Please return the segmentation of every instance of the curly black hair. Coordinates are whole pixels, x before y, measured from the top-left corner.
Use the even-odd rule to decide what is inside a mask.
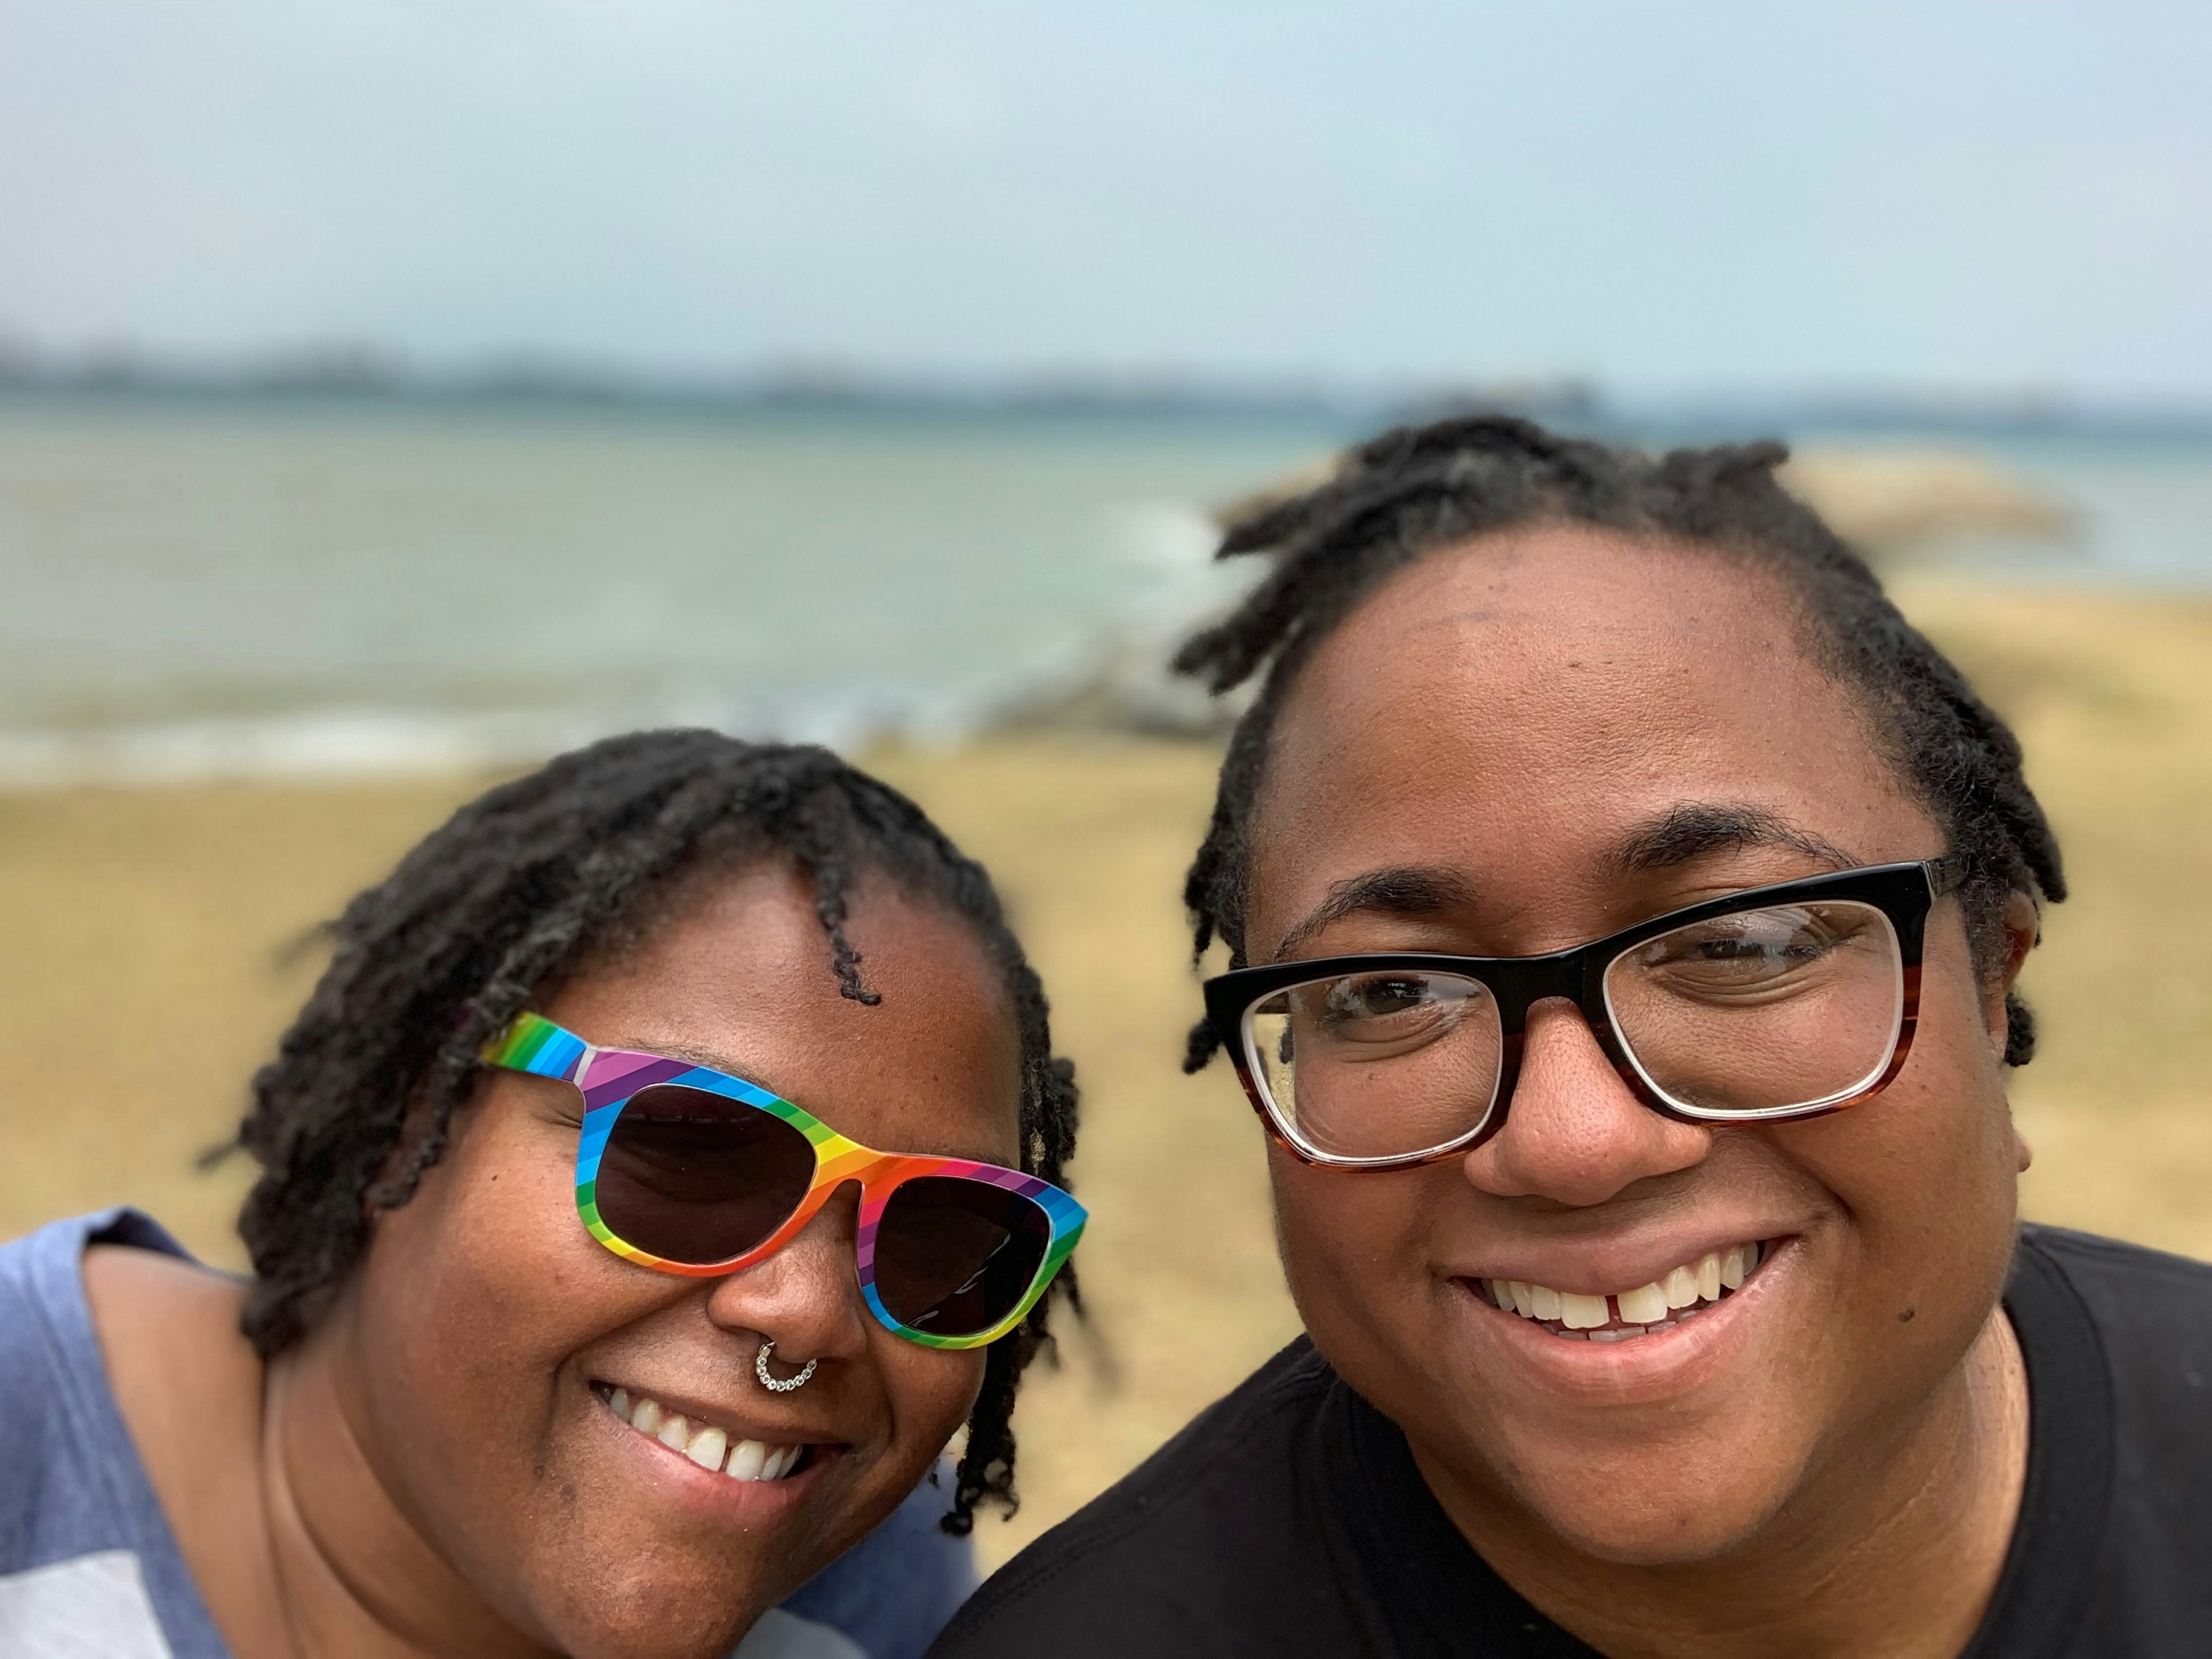
[[[910,799],[818,747],[748,743],[707,730],[619,736],[566,755],[463,807],[328,926],[336,950],[315,990],[252,1085],[252,1104],[234,1141],[262,1165],[238,1224],[256,1273],[241,1319],[245,1333],[264,1358],[299,1342],[367,1249],[374,1213],[404,1206],[447,1146],[454,1115],[481,1078],[479,1050],[523,1008],[603,953],[650,931],[692,875],[781,857],[807,877],[842,995],[876,1004],[845,930],[849,896],[863,875],[883,874],[911,896],[943,906],[972,927],[1005,981],[1019,1030],[1021,1169],[1060,1185],[1075,1145],[1078,1100],[1071,1063],[1052,1055],[1048,1003],[982,866],[963,855]],[[1071,1266],[1013,1334],[990,1346],[944,1527],[963,1534],[984,1500],[1014,1509],[1012,1409],[1022,1370],[1049,1342],[1048,1316],[1054,1295],[1081,1309]]]
[[[2056,902],[2066,891],[2057,842],[2024,777],[2019,742],[1943,653],[1903,618],[1868,565],[1774,476],[1789,452],[1776,441],[1672,451],[1662,455],[1557,434],[1517,417],[1476,413],[1392,430],[1347,453],[1320,486],[1254,508],[1228,526],[1218,557],[1272,552],[1275,564],[1235,612],[1185,642],[1174,665],[1222,693],[1265,672],[1258,696],[1232,732],[1209,828],[1185,881],[1198,956],[1218,936],[1243,966],[1249,830],[1276,718],[1304,663],[1389,574],[1425,556],[1510,527],[1548,522],[1598,526],[1635,537],[1698,544],[1760,562],[1779,574],[1800,600],[1810,646],[1824,669],[1857,696],[1889,760],[1966,861],[1961,896],[1978,970],[1990,975],[2004,960],[2004,911],[2012,893]],[[2035,1048],[2033,1017],[2016,993],[2009,998],[2006,1063],[2025,1065]],[[1204,1021],[1192,1030],[1184,1069],[1202,1068],[1218,1044]]]

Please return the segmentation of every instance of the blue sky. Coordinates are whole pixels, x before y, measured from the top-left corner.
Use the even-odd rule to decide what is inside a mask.
[[[1842,386],[2047,389],[2097,398],[2201,401],[2212,392],[2212,6],[2138,3],[1299,3],[1299,0],[741,4],[726,0],[0,0],[0,335],[62,350],[128,342],[155,351],[219,354],[337,340],[376,341],[436,364],[533,349],[652,372],[714,373],[802,359],[918,374],[1125,373],[1389,380],[1583,374],[1632,393]]]

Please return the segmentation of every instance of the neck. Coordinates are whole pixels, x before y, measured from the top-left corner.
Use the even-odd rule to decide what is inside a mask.
[[[374,1423],[357,1388],[349,1310],[342,1304],[300,1347],[272,1362],[267,1374],[261,1462],[263,1489],[277,1586],[294,1652],[303,1659],[337,1654],[350,1659],[418,1659],[465,1655],[471,1659],[538,1659],[552,1650],[523,1637],[494,1611],[449,1561],[373,1454]]]
[[[1810,1656],[1881,1655],[1887,1659],[1954,1659],[1970,1642],[1993,1593],[2013,1533],[2025,1479],[2028,1436],[2027,1376],[2016,1340],[2001,1309],[1996,1310],[1963,1364],[1931,1398],[1908,1434],[1889,1437],[1880,1449],[1833,1458],[1742,1547],[1715,1559],[1658,1568],[1605,1561],[1575,1550],[1532,1516],[1448,1470],[1414,1444],[1415,1462],[1448,1516],[1495,1571],[1550,1618],[1613,1659],[1731,1659],[1784,1652]]]

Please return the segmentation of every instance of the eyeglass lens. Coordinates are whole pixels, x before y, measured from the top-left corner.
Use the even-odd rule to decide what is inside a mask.
[[[628,1244],[671,1262],[702,1267],[732,1260],[764,1243],[795,1212],[812,1184],[815,1152],[803,1132],[782,1118],[730,1097],[681,1085],[659,1085],[639,1091],[618,1112],[599,1167],[593,1197],[601,1222]],[[921,1176],[895,1188],[879,1220],[873,1244],[876,1293],[894,1318],[911,1328],[945,1337],[975,1334],[999,1324],[1025,1296],[1050,1245],[1051,1220],[1034,1200],[985,1182],[957,1176]]]
[[[1049,1218],[1034,1200],[983,1182],[957,1177],[920,1176],[904,1182],[892,1192],[878,1224],[875,1245],[874,1285],[885,1309],[904,1326],[934,1335],[972,1335],[997,1325],[1020,1304],[1043,1261],[1052,1237]]]
[[[1677,928],[1624,951],[1603,975],[1607,1007],[1620,1042],[1655,1091],[1673,1103],[1710,1114],[1763,1114],[1842,1099],[1873,1084],[1887,1065],[1902,1024],[1902,955],[1893,927],[1880,908],[1856,901],[1823,901],[1745,910]],[[1392,969],[1319,979],[1273,994],[1255,1005],[1246,1018],[1246,1056],[1267,1105],[1285,1133],[1316,1153],[1345,1158],[1403,1157],[1450,1145],[1478,1130],[1496,1104],[1504,1047],[1498,1005],[1484,984],[1458,974]]]
[[[815,1167],[814,1148],[801,1131],[785,1120],[730,1097],[681,1085],[658,1085],[641,1091],[623,1105],[615,1120],[599,1168],[595,1196],[600,1218],[619,1238],[663,1260],[689,1265],[707,1265],[733,1259],[764,1242],[797,1210],[811,1185]]]

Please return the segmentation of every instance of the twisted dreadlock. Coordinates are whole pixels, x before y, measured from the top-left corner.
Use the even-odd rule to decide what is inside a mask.
[[[1549,522],[1599,526],[1629,535],[1698,544],[1770,567],[1795,591],[1816,661],[1857,696],[1888,758],[1966,862],[1961,895],[1978,969],[1990,975],[2004,960],[2003,910],[2013,892],[2055,902],[2066,896],[2059,847],[2023,775],[2020,744],[1940,650],[1904,620],[1867,564],[1773,476],[1788,451],[1774,441],[1671,452],[1661,456],[1558,435],[1519,418],[1480,414],[1395,429],[1352,451],[1318,488],[1258,507],[1228,527],[1217,556],[1273,552],[1275,566],[1233,614],[1186,641],[1173,665],[1221,693],[1265,671],[1260,693],[1231,735],[1210,825],[1185,881],[1198,955],[1218,936],[1243,965],[1251,820],[1277,716],[1304,663],[1388,576],[1419,559],[1510,527]],[[2009,997],[2006,1063],[2025,1065],[2034,1051],[2034,1025],[2024,1001]],[[1191,1032],[1185,1070],[1202,1068],[1218,1043],[1204,1022]]]
[[[526,1006],[602,952],[654,926],[690,875],[757,860],[787,858],[807,875],[842,995],[873,1005],[846,929],[849,897],[859,878],[874,872],[967,921],[1005,979],[1018,1028],[1020,1168],[1060,1185],[1074,1148],[1078,1097],[1069,1062],[1052,1056],[1046,1000],[981,866],[961,854],[913,801],[818,748],[746,743],[707,731],[662,731],[611,738],[570,754],[465,806],[331,924],[335,955],[271,1062],[258,1072],[236,1142],[263,1166],[239,1221],[256,1273],[243,1316],[243,1330],[265,1358],[299,1341],[367,1248],[373,1213],[404,1206],[446,1148],[455,1114],[480,1075],[477,1054]],[[1014,1508],[1012,1408],[1021,1372],[1048,1342],[1048,1295],[1009,1338],[989,1347],[945,1528],[964,1534],[983,1500]],[[1072,1271],[1052,1286],[1081,1311]]]

